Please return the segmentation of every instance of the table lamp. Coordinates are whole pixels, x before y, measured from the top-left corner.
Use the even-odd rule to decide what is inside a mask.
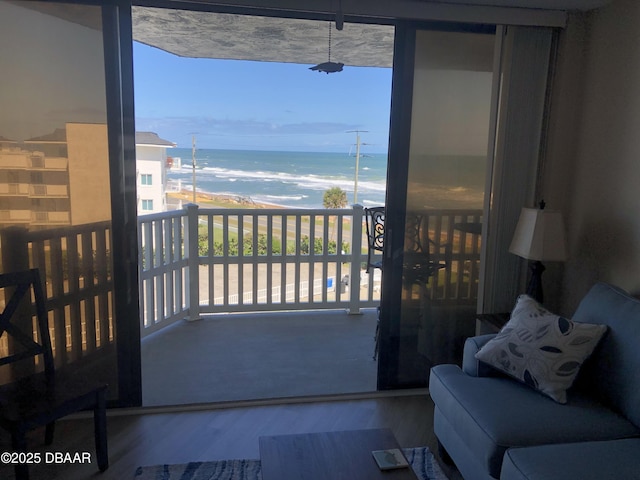
[[[533,262],[530,264],[531,276],[526,293],[541,303],[543,302],[543,293],[541,279],[542,274],[545,269],[542,261],[564,261],[566,257],[566,244],[563,219],[560,211],[545,210],[545,204],[542,200],[539,208],[522,208],[521,212],[509,250],[510,252]]]

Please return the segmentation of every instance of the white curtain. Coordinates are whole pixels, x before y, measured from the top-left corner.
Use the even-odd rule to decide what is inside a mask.
[[[484,215],[483,245],[478,302],[478,311],[482,313],[510,312],[517,295],[523,292],[524,262],[508,250],[521,208],[525,206],[532,207],[541,199],[535,198],[539,164],[541,159],[545,109],[552,48],[553,29],[542,27],[518,27],[510,26],[502,29],[503,34],[496,63],[494,91],[496,95],[494,112],[497,126],[490,150],[494,152],[494,163],[487,179],[487,198]]]

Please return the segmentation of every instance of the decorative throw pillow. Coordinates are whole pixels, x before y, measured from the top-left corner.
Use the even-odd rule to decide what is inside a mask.
[[[608,327],[602,325],[574,322],[550,312],[528,295],[522,295],[518,298],[510,319],[496,336],[481,348],[476,354],[476,358],[528,385],[560,403],[567,403],[566,391],[572,386],[582,364],[591,354]]]

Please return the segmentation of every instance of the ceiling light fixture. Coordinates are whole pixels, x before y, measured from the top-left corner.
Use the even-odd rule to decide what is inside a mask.
[[[344,64],[331,61],[331,40],[332,22],[329,22],[329,31],[328,54],[328,61],[314,66],[309,68],[311,70],[321,72],[330,73],[339,72],[343,70]],[[337,17],[340,16],[341,19],[341,11],[339,11]],[[342,27],[342,20],[339,26]],[[337,23],[337,27],[340,31],[341,28],[339,28]]]

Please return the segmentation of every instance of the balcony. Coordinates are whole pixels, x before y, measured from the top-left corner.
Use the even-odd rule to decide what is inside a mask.
[[[357,205],[350,209],[200,209],[193,204],[182,210],[149,215],[139,217],[140,286],[142,337],[184,318],[194,320],[205,314],[289,310],[346,309],[351,313],[359,313],[361,308],[378,306],[379,300],[379,277],[366,275],[364,269],[367,245],[363,224],[363,208]],[[431,291],[434,299],[450,302],[474,302],[477,295],[478,266],[480,255],[480,235],[464,225],[479,225],[481,218],[481,210],[432,210],[422,216],[422,227],[428,229],[430,237],[453,246],[447,256],[447,266],[433,279]],[[431,256],[435,262],[445,261],[445,253],[437,252]]]
[[[251,397],[269,392],[275,396],[318,394],[338,372],[349,378],[349,389],[375,390],[374,334],[380,297],[380,276],[364,272],[367,247],[362,206],[345,209],[202,209],[190,204],[183,209],[138,217],[140,321],[142,343],[144,396],[147,403],[239,400],[229,378],[239,378],[245,385],[270,382],[261,367],[272,373],[280,368],[280,378],[296,378],[289,385],[301,385],[311,369],[328,374],[306,383],[314,388],[296,391],[275,383],[242,393]],[[19,252],[11,259],[28,258],[28,266],[40,268],[45,281],[52,318],[52,341],[57,364],[63,365],[113,347],[114,335],[110,257],[112,239],[109,221],[102,223],[40,231],[6,231],[0,239],[3,251]],[[421,215],[423,228],[429,232],[429,237],[450,245],[445,268],[429,281],[429,297],[440,305],[469,306],[476,304],[480,251],[480,210],[431,210]],[[178,397],[168,399],[166,390],[179,390]],[[166,384],[175,380],[183,386],[167,389]],[[301,352],[309,354],[311,365],[300,359]],[[445,261],[445,253],[437,253],[433,260]],[[231,367],[245,370],[233,376]],[[365,380],[357,388],[354,376]],[[4,270],[18,266],[4,264]],[[210,384],[209,392],[201,389]],[[346,366],[355,368],[350,374]]]
[[[63,211],[31,211],[31,224],[41,226],[66,225],[70,223],[70,213]]]
[[[0,167],[4,170],[22,170],[45,171],[66,171],[68,167],[68,159],[65,157],[46,157],[41,153],[36,155],[29,151],[15,148],[13,149],[3,149],[0,153],[2,156],[2,164]]]
[[[139,217],[139,249],[141,256],[140,282],[142,303],[142,337],[185,317],[194,320],[205,314],[258,311],[319,309],[348,309],[352,313],[358,313],[360,308],[376,306],[380,295],[374,281],[362,276],[363,251],[366,247],[362,225],[362,206],[353,210],[225,209],[202,209],[191,205],[182,210]]]
[[[142,376],[143,406],[152,406],[209,403],[314,396],[356,394],[377,391],[377,362],[373,359],[377,318],[377,309],[364,307],[360,315],[351,315],[345,310],[315,310],[280,312],[256,312],[206,315],[201,321],[177,323],[148,336],[142,341]]]
[[[37,184],[29,184],[29,196],[32,198],[69,198],[69,187],[65,185]]]
[[[29,194],[29,183],[4,183],[0,185],[0,196],[20,196],[27,197]]]
[[[0,210],[0,224],[22,224],[27,225],[30,223],[32,214],[31,210],[6,210],[2,209],[4,210]]]

